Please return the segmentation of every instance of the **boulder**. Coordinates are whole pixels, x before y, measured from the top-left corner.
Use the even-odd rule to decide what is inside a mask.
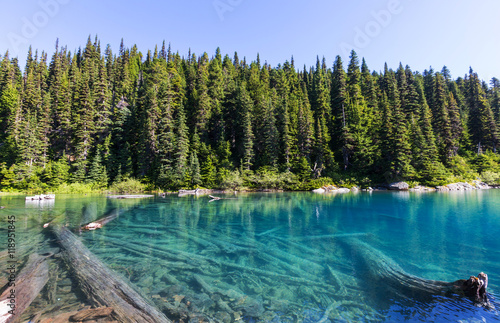
[[[408,190],[409,188],[409,184],[401,181],[402,182],[396,182],[389,184],[389,189],[392,190]]]
[[[319,194],[325,193],[325,189],[321,188],[319,188],[314,190],[311,192],[317,193],[321,193]]]
[[[487,184],[486,183],[475,180],[474,182],[473,180],[473,186],[474,184],[475,188],[480,189],[490,189],[490,186]]]

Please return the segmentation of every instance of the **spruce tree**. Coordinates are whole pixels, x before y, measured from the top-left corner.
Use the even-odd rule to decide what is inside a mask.
[[[311,153],[314,140],[314,131],[313,114],[311,110],[310,105],[306,91],[305,84],[302,84],[302,89],[301,94],[298,101],[297,124],[297,141],[299,153],[301,157],[310,158]]]
[[[333,139],[331,145],[332,149],[338,156],[339,152],[343,159],[342,147],[344,147],[345,138],[344,132],[344,128],[346,124],[345,119],[345,114],[347,94],[346,74],[344,70],[342,61],[339,55],[337,56],[333,67],[330,96],[331,98],[332,121],[330,122],[329,131],[332,135]]]
[[[183,183],[188,172],[189,141],[188,134],[188,129],[186,123],[186,117],[184,111],[183,105],[181,104],[177,112],[176,129],[175,154],[174,154],[176,163],[175,167],[176,175]]]
[[[437,142],[443,162],[448,162],[453,155],[453,146],[449,113],[448,100],[449,95],[447,94],[445,86],[445,80],[440,73],[436,73],[435,78],[435,88],[433,92],[434,96],[433,126],[435,131]]]
[[[470,70],[468,84],[467,102],[469,107],[469,127],[471,134],[471,138],[476,147],[478,154],[491,148],[495,153],[497,147],[499,138],[498,129],[495,122],[493,112],[487,99],[485,93],[477,75]]]

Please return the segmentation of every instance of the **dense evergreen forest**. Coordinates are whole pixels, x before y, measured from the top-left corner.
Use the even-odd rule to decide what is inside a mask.
[[[51,59],[46,53],[28,52],[26,66],[22,71],[16,58],[10,58],[8,52],[0,58],[0,190],[55,191],[77,185],[99,190],[132,179],[138,180],[150,189],[170,190],[196,187],[219,188],[277,188],[295,190],[308,189],[330,183],[363,187],[402,179],[433,186],[455,181],[481,178],[491,183],[500,182],[500,157],[497,153],[500,124],[500,81],[494,78],[487,84],[471,69],[467,76],[452,79],[446,66],[439,73],[431,68],[420,73],[401,65],[395,70],[385,67],[383,72],[370,71],[364,59],[360,62],[354,50],[347,64],[338,56],[331,66],[318,58],[315,67],[296,68],[292,59],[272,68],[257,57],[254,61],[221,55],[219,48],[211,58],[209,54],[180,56],[164,45],[143,55],[136,46],[127,49],[122,42],[118,53],[113,53],[109,45],[103,51],[97,37],[93,42],[90,37],[85,47],[73,53],[57,45]]]

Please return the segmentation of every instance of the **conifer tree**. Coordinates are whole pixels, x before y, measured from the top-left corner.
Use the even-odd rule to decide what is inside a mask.
[[[448,101],[448,108],[450,120],[450,132],[451,136],[450,139],[449,156],[452,157],[456,156],[460,147],[460,138],[462,137],[463,133],[462,120],[461,122],[459,108],[454,96],[450,91]]]
[[[240,155],[244,169],[250,170],[253,163],[254,153],[254,134],[252,128],[252,119],[253,103],[250,97],[245,88],[245,84],[243,84],[239,87],[238,96],[238,103],[240,114],[239,118],[241,121],[240,129],[241,133],[241,143],[237,146],[241,147]]]
[[[391,164],[391,168],[393,175],[404,178],[412,178],[415,174],[410,162],[412,158],[410,142],[407,122],[403,112],[402,113],[399,97],[399,93],[395,76],[393,72],[389,72],[389,81],[388,86],[389,90],[388,95],[388,100],[392,115],[393,131],[391,140],[392,142],[392,149],[393,159]]]
[[[302,84],[302,89],[300,97],[301,99],[298,100],[297,125],[297,141],[299,153],[301,157],[310,158],[311,150],[313,145],[314,139],[313,116],[310,106],[307,93],[305,93],[306,89],[304,84]]]
[[[196,90],[195,105],[194,114],[190,117],[197,121],[194,122],[196,131],[200,136],[202,140],[206,141],[208,139],[209,121],[211,117],[212,111],[212,100],[209,94],[208,87],[208,56],[205,52],[204,55],[199,59],[196,84]]]
[[[328,122],[331,118],[331,113],[330,100],[324,68],[321,66],[319,58],[317,58],[316,68],[314,71],[312,82],[311,107],[314,117],[315,140],[314,149],[314,161],[317,165],[318,169],[322,169],[332,165],[333,161],[332,153],[329,146],[331,138],[328,129]]]
[[[469,127],[471,134],[471,138],[476,147],[478,153],[485,151],[486,149],[490,149],[496,152],[499,138],[498,131],[494,118],[493,112],[486,98],[486,95],[478,78],[477,74],[473,73],[471,69],[469,74],[467,100],[469,108]]]
[[[119,182],[124,177],[136,177],[162,188],[175,189],[191,186],[217,187],[237,165],[242,173],[254,169],[256,176],[269,174],[269,169],[295,173],[300,181],[308,182],[311,178],[335,174],[335,159],[341,161],[347,177],[369,176],[372,180],[387,174],[387,180],[414,179],[429,185],[439,185],[447,180],[449,169],[457,176],[472,152],[494,154],[500,140],[500,81],[494,77],[488,85],[471,70],[465,78],[452,79],[450,71],[445,66],[438,74],[431,68],[420,74],[401,64],[395,72],[385,64],[383,74],[370,71],[364,58],[361,65],[353,50],[346,71],[339,56],[329,70],[326,60],[318,58],[314,67],[296,70],[293,58],[274,68],[258,58],[252,62],[222,54],[218,48],[211,59],[205,52],[199,59],[191,50],[185,59],[164,43],[143,57],[136,45],[127,48],[122,40],[116,56],[108,45],[102,54],[99,38],[89,39],[73,54],[57,44],[49,62],[47,54],[29,49],[24,70],[19,69],[17,58],[10,59],[8,52],[0,58],[0,182],[1,188],[34,189],[56,186],[67,181],[81,182],[104,188],[110,182]]]
[[[183,182],[188,172],[187,169],[188,165],[189,147],[188,129],[186,123],[186,117],[184,111],[183,105],[181,104],[177,112],[176,129],[176,138],[175,157],[176,163],[175,170],[178,177]]]
[[[196,152],[191,152],[190,159],[189,167],[190,173],[190,184],[193,186],[199,186],[202,182],[200,172],[200,167],[198,158]]]
[[[346,138],[344,129],[346,125],[345,119],[346,111],[347,89],[346,76],[340,56],[337,56],[333,67],[331,87],[331,98],[332,120],[329,127],[329,130],[332,135],[333,140],[331,146],[333,151],[344,159],[343,149],[345,145]],[[344,165],[347,163],[344,161]]]
[[[452,140],[450,119],[448,109],[448,98],[449,96],[446,92],[443,76],[439,73],[436,73],[435,78],[435,88],[433,92],[434,96],[433,100],[434,102],[433,121],[437,142],[440,151],[440,155],[445,163],[453,156],[453,144]]]

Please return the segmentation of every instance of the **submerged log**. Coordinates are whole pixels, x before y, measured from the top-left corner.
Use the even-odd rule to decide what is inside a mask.
[[[56,237],[61,247],[64,249],[63,256],[68,265],[73,271],[77,279],[82,292],[86,295],[91,304],[96,307],[112,307],[114,311],[114,317],[121,322],[149,322],[154,323],[171,322],[165,315],[147,302],[115,273],[107,267],[94,255],[90,251],[72,232],[65,227],[61,226],[51,226],[52,231]]]
[[[470,298],[476,306],[491,308],[492,306],[489,301],[486,291],[488,283],[488,278],[486,274],[481,273],[476,276],[472,276],[468,279],[462,279],[452,282],[439,281],[422,278],[407,273],[397,264],[391,259],[378,250],[366,243],[354,238],[350,238],[344,240],[352,250],[352,254],[360,261],[365,269],[363,273],[363,278],[367,278],[372,282],[386,287],[384,291],[391,291],[414,298],[424,299],[435,295],[450,296],[454,294]]]
[[[75,314],[69,317],[69,320],[74,322],[85,321],[94,320],[112,316],[113,310],[113,308],[105,307],[99,307],[101,308],[86,309],[82,310]]]
[[[19,322],[22,313],[27,309],[43,288],[47,282],[49,277],[49,266],[46,258],[37,254],[31,254],[26,264],[17,277],[16,274],[16,264],[8,264],[9,271],[14,275],[15,279],[11,280],[5,290],[0,297],[0,322],[8,323],[13,322]]]

